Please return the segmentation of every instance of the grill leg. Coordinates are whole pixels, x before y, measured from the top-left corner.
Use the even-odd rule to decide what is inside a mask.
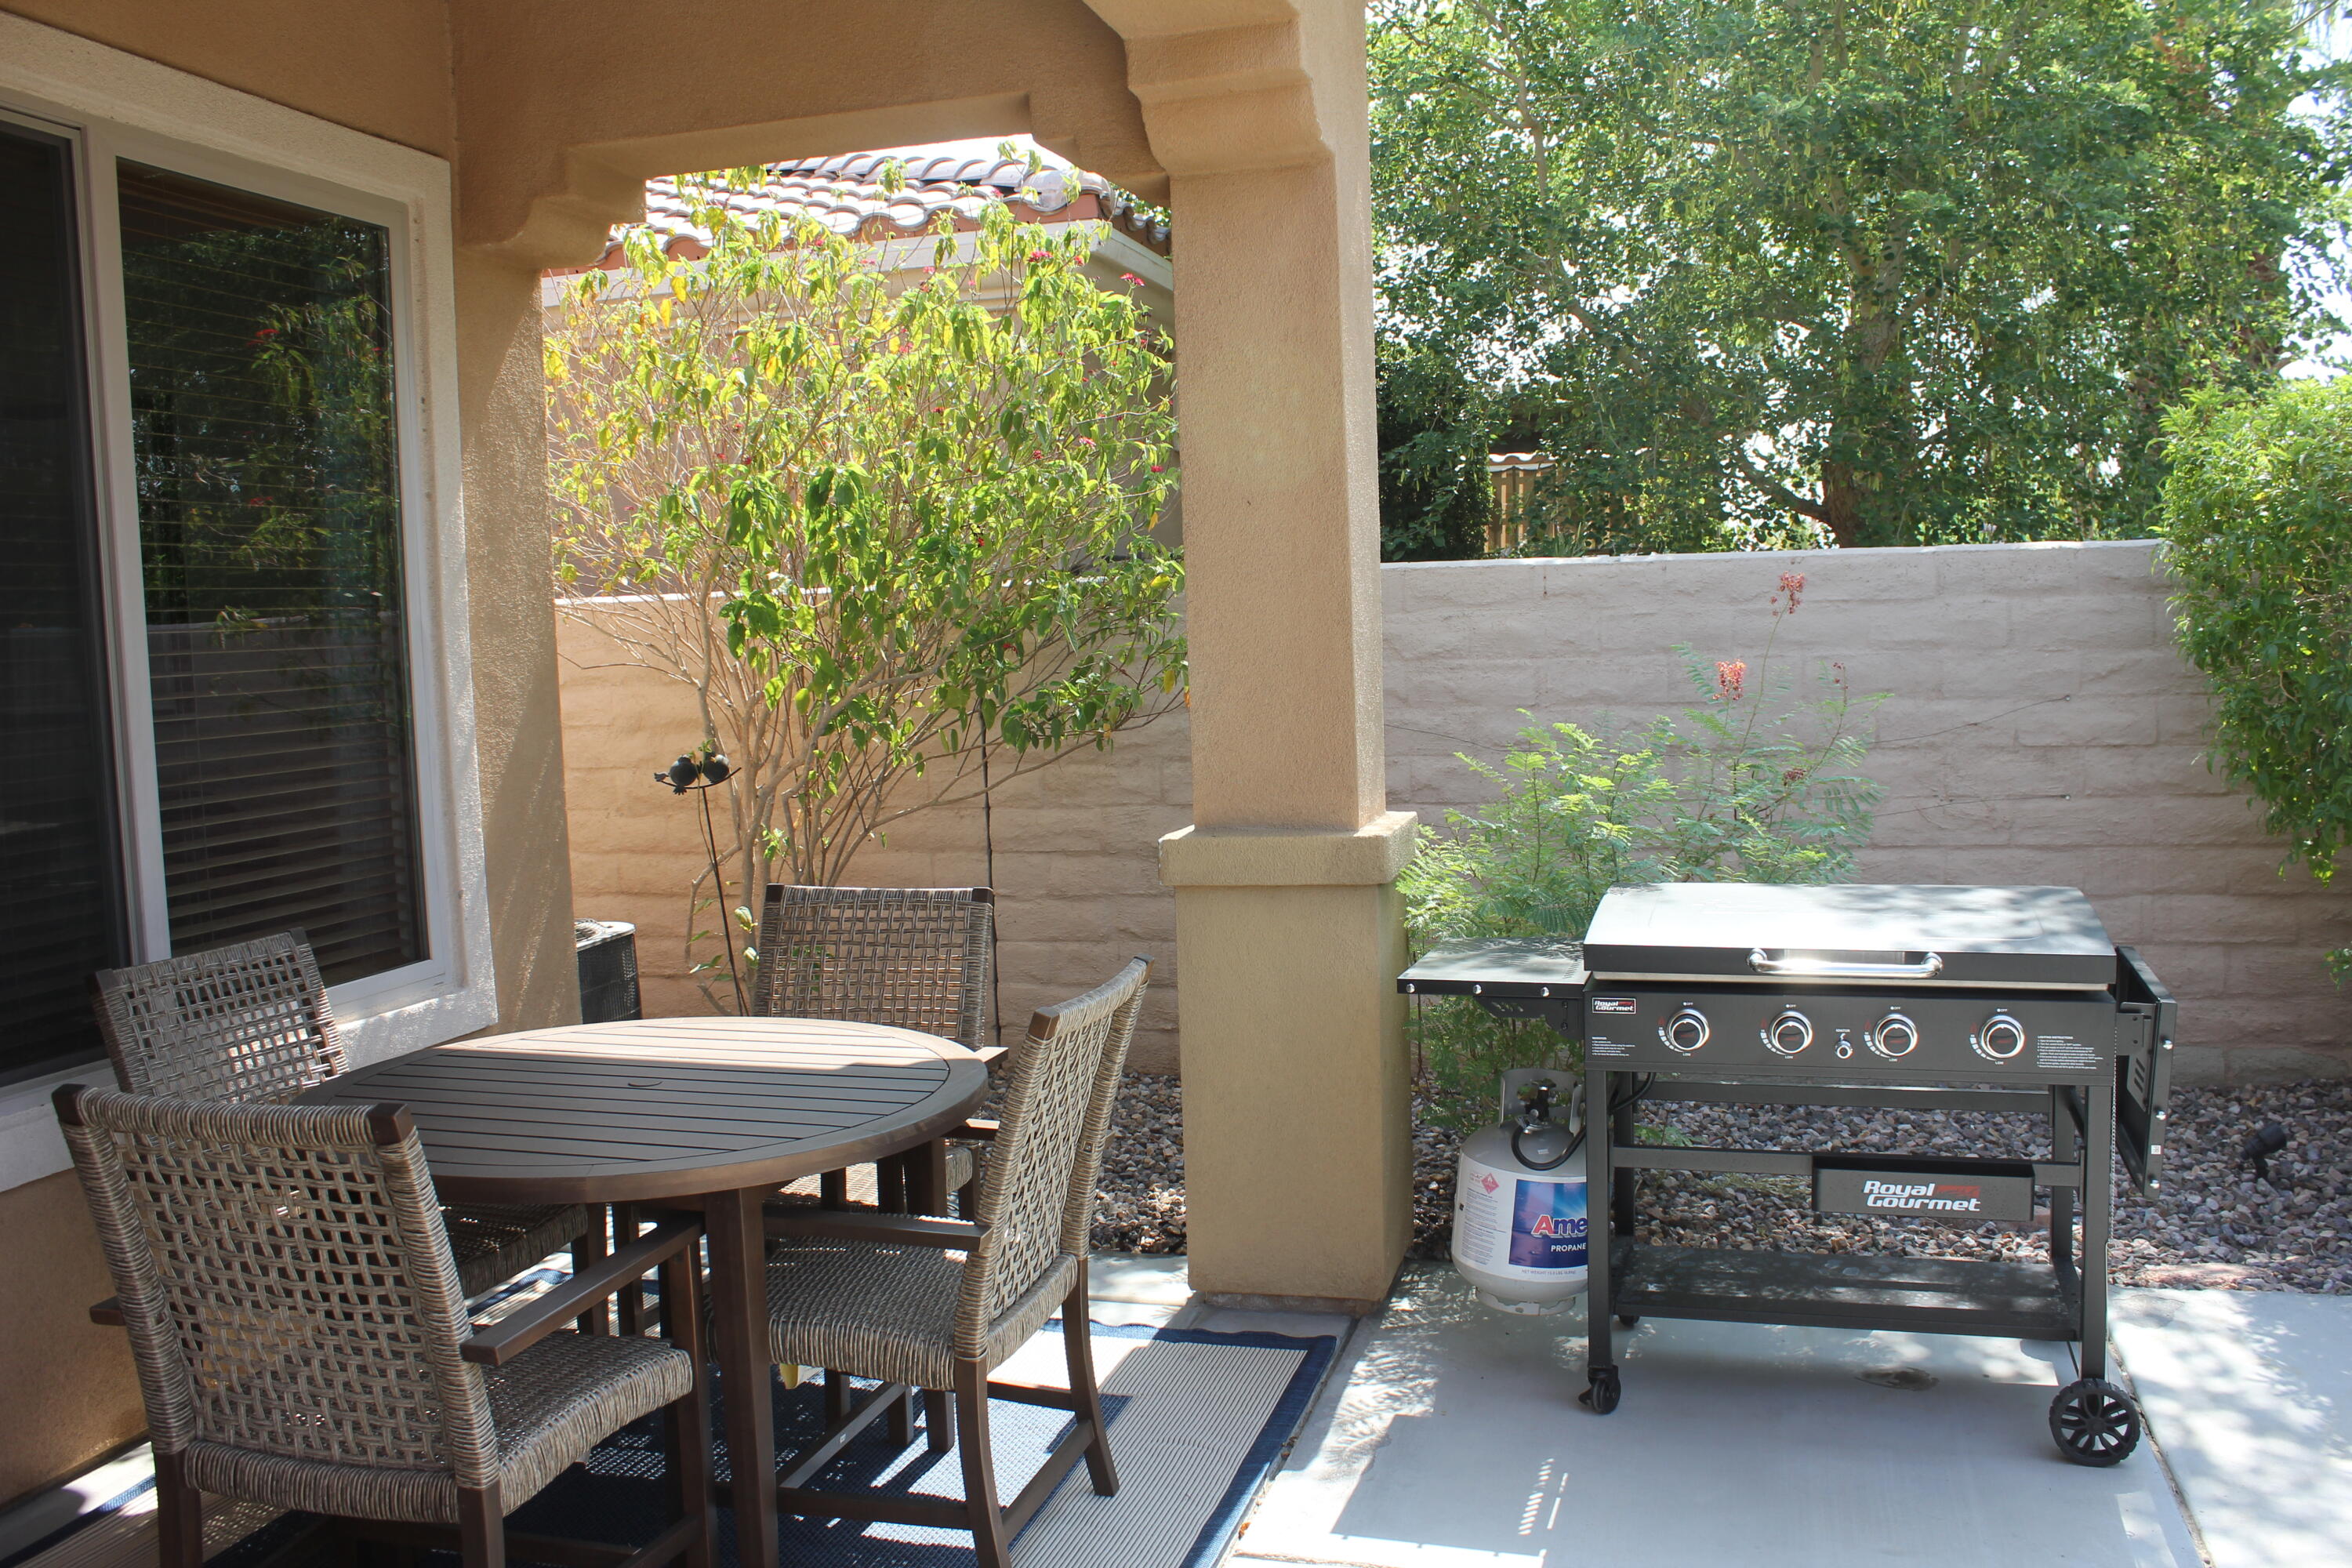
[[[2074,1260],[2074,1188],[2056,1187],[2051,1188],[2049,1249],[2053,1267],[2063,1272],[2063,1264]],[[2053,1085],[2051,1089],[2050,1121],[2053,1160],[2062,1163],[2074,1159],[2079,1148],[2065,1085]]]
[[[1611,1191],[1612,1228],[1614,1233],[1630,1237],[1634,1234],[1637,1223],[1639,1171],[1632,1168],[1616,1170],[1612,1163]],[[1609,1134],[1616,1143],[1631,1145],[1634,1141],[1635,1119],[1634,1108],[1630,1103],[1612,1113],[1609,1120]],[[1593,1187],[1588,1191],[1598,1192],[1601,1188]]]
[[[2085,1130],[2081,1269],[2082,1318],[2079,1359],[2084,1378],[2105,1378],[2107,1344],[2108,1247],[2112,1224],[2115,1093],[2112,1082],[2095,1082],[2085,1090]]]
[[[1606,1111],[1613,1076],[1606,1069],[1588,1066],[1585,1089],[1588,1230],[1588,1375],[1614,1367],[1612,1332],[1614,1301],[1612,1275],[1612,1193],[1614,1129]]]

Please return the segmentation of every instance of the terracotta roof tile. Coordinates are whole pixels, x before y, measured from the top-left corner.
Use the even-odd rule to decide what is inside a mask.
[[[1048,165],[1031,175],[1025,160],[929,153],[917,149],[900,153],[861,153],[766,165],[764,179],[754,184],[717,186],[723,205],[750,218],[777,212],[789,218],[806,214],[841,235],[884,238],[924,231],[943,210],[954,214],[958,228],[974,228],[990,204],[1009,203],[1018,218],[1049,222],[1102,218],[1163,255],[1171,248],[1166,220],[1139,210],[1134,198],[1097,175],[1071,167]],[[647,182],[646,225],[674,253],[699,254],[710,237],[688,221],[693,205],[674,177]],[[895,157],[904,164],[904,186],[887,195],[877,182],[883,164]],[[628,226],[617,228],[599,267],[617,267]]]

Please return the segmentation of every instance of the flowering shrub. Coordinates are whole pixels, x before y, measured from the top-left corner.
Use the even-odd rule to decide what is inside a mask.
[[[1745,659],[1709,663],[1678,647],[1702,703],[1635,724],[1530,724],[1497,766],[1465,755],[1462,760],[1498,787],[1495,803],[1474,813],[1448,812],[1445,833],[1426,843],[1401,878],[1410,939],[1417,954],[1445,940],[1501,937],[1580,941],[1601,898],[1612,886],[1680,880],[1824,884],[1850,876],[1854,851],[1866,843],[1882,788],[1860,772],[1868,746],[1861,721],[1878,698],[1853,698],[1843,667],[1830,663],[1816,672],[1817,692],[1800,701],[1768,679],[1772,641],[1803,590],[1801,574],[1785,574],[1772,599],[1772,626],[1751,678]],[[1496,1021],[1466,998],[1428,998],[1417,1007],[1412,1035],[1441,1121],[1465,1128],[1488,1119],[1497,1073],[1579,1055],[1545,1025]]]

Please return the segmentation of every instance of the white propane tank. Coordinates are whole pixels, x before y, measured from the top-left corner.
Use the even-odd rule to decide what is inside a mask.
[[[1588,1269],[1586,1184],[1576,1127],[1551,1120],[1556,1080],[1547,1073],[1506,1074],[1504,1102],[1507,1115],[1516,1095],[1515,1079],[1533,1079],[1524,1110],[1516,1120],[1481,1131],[1465,1142],[1457,1169],[1452,1254],[1456,1268],[1486,1305],[1513,1314],[1543,1315],[1559,1311],[1586,1289]]]

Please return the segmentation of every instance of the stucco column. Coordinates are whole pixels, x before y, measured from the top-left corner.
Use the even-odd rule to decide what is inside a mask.
[[[1410,1232],[1410,1138],[1402,1004],[1392,985],[1403,952],[1394,878],[1411,849],[1413,818],[1384,810],[1369,216],[1360,6],[1337,3],[1204,33],[1150,36],[1188,6],[1153,6],[1129,42],[1130,79],[1172,183],[1196,823],[1162,841],[1161,874],[1177,895],[1190,1264],[1196,1290],[1372,1302],[1385,1295]]]

